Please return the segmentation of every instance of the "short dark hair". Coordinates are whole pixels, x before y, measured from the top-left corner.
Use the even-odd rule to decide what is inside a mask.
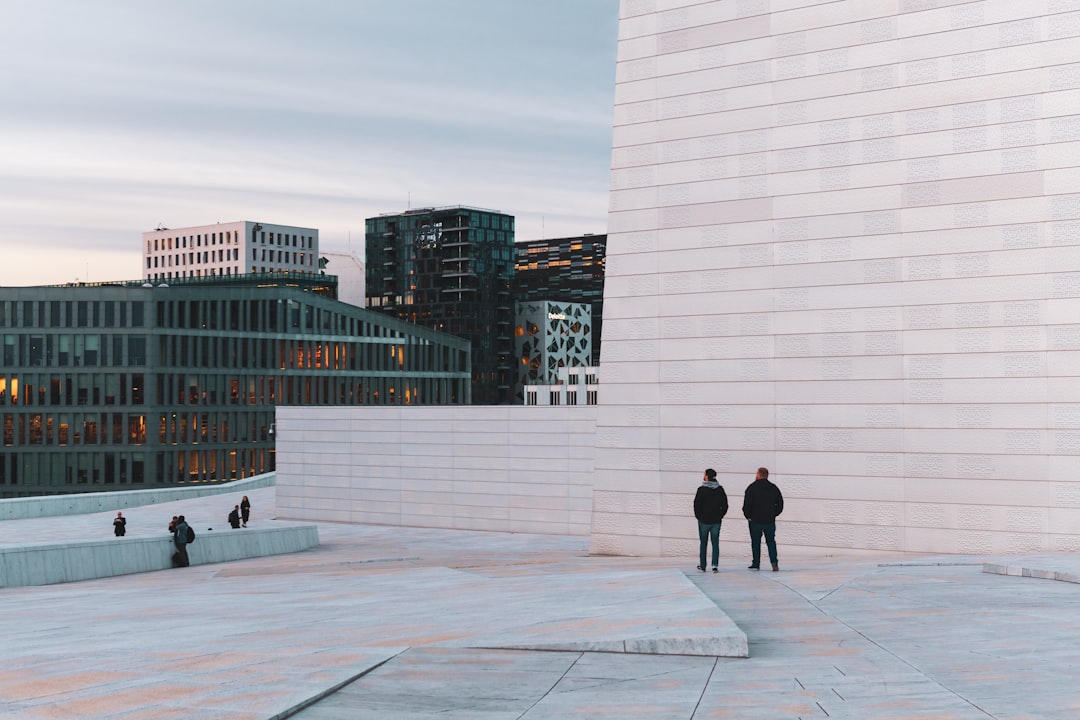
[[[757,472],[761,478],[767,479],[769,476],[769,470],[764,467],[760,467]]]
[[[704,471],[706,476],[710,481],[715,480],[716,476],[716,472],[713,468],[709,468]]]

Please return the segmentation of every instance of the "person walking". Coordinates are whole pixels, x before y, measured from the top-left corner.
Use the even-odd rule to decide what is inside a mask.
[[[232,529],[237,529],[241,527],[240,514],[240,505],[235,505],[233,510],[228,514],[228,521]]]
[[[710,468],[704,471],[703,482],[698,488],[694,500],[694,513],[698,523],[699,539],[699,564],[696,568],[702,572],[706,572],[706,556],[710,538],[712,545],[712,572],[718,573],[718,562],[719,556],[718,539],[722,520],[729,508],[728,500],[725,491],[716,480],[716,471]]]
[[[250,515],[251,503],[246,495],[243,497],[239,507],[241,516],[242,526],[246,528]]]
[[[126,533],[126,518],[122,517],[122,512],[118,511],[116,517],[113,521],[114,531],[114,535],[117,537],[123,537]]]
[[[748,569],[759,570],[761,550],[760,546],[762,535],[764,535],[773,572],[779,571],[777,549],[775,540],[776,518],[783,512],[783,497],[778,487],[768,480],[769,472],[767,468],[762,467],[757,470],[756,478],[747,488],[744,494],[743,509],[744,517],[748,520],[752,554],[752,562]]]
[[[173,541],[176,548],[176,553],[172,556],[174,567],[187,567],[190,563],[187,549],[188,539],[188,526],[183,515],[179,515],[173,530]]]

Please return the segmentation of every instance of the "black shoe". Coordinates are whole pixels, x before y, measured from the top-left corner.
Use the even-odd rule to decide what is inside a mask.
[[[758,565],[753,564],[748,566],[748,569],[754,570],[758,570],[760,569],[759,565]]]
[[[777,572],[779,569],[778,563],[773,563],[772,566],[772,571]]]
[[[718,567],[714,566],[712,569],[713,574],[714,573],[718,573]]]
[[[705,568],[703,566],[699,565],[698,567],[697,565],[697,569],[702,572],[706,572]]]

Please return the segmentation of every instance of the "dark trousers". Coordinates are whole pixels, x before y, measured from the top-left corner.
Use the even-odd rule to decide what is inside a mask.
[[[706,559],[708,544],[711,537],[712,547],[712,567],[718,566],[719,551],[718,546],[718,538],[721,527],[721,523],[711,524],[707,524],[698,522],[700,546],[699,550],[700,566],[703,569],[707,568]]]
[[[749,531],[751,540],[752,558],[752,565],[756,566],[760,565],[761,548],[760,547],[762,535],[764,535],[770,560],[773,565],[778,565],[778,560],[777,549],[775,539],[775,534],[776,526],[775,522],[771,523],[758,523],[751,520],[749,523]]]
[[[177,549],[172,558],[174,566],[179,567],[186,567],[190,565],[186,544],[175,544]]]

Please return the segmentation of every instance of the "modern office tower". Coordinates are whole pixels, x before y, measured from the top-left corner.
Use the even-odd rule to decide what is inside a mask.
[[[683,1],[623,0],[620,19],[603,352],[604,384],[599,411],[593,550],[604,552],[689,555],[684,505],[671,500],[711,466],[731,494],[740,495],[759,466],[767,466],[787,497],[778,543],[830,550],[1003,553],[1080,550],[1080,25],[1080,4],[1072,0],[1037,2],[743,0]],[[745,541],[736,523],[724,532],[732,541]]]
[[[564,302],[587,303],[591,306],[592,328],[592,355],[589,365],[599,365],[603,307],[604,267],[607,236],[587,234],[575,237],[518,242],[515,247],[516,253],[514,283],[514,297],[517,302],[549,300]]]
[[[569,368],[582,368],[591,366],[591,347],[593,334],[591,322],[591,307],[584,303],[538,302],[520,302],[516,304],[515,353],[517,360],[516,394],[519,402],[524,399],[524,385],[554,385],[564,380],[559,371]]]
[[[145,488],[231,480],[274,470],[274,408],[283,405],[335,405],[468,404],[471,382],[467,341],[332,300],[334,277],[311,275],[272,278],[261,275],[178,279],[157,286],[143,281],[106,285],[0,288],[0,497]]]
[[[244,221],[174,229],[162,228],[143,233],[143,277],[152,280],[213,276],[268,273],[315,273],[319,271],[319,242],[317,229]]]
[[[514,392],[512,279],[514,271],[514,217],[495,211],[459,206],[410,210],[403,213],[382,215],[366,220],[366,288],[367,308],[470,340],[473,378],[472,400],[473,404],[505,404],[513,402]]]

